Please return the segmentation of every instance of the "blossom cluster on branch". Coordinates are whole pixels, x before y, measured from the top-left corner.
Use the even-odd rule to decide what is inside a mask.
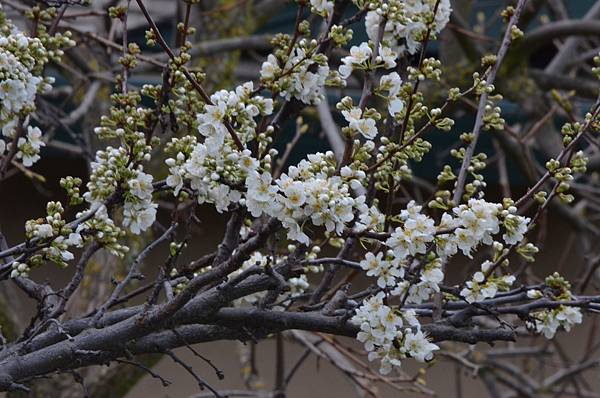
[[[549,338],[582,322],[583,304],[564,278],[554,273],[538,286],[520,291],[512,262],[533,262],[539,249],[527,238],[554,197],[567,204],[575,200],[569,191],[575,174],[585,172],[587,157],[574,146],[584,135],[598,130],[598,103],[579,121],[572,120],[563,127],[563,151],[547,162],[541,182],[520,198],[505,197],[497,202],[486,198],[487,154],[474,151],[481,130],[502,130],[504,125],[494,80],[507,47],[521,36],[514,31],[524,3],[505,9],[506,31],[497,56],[485,57],[465,88],[443,86],[443,65],[437,58],[425,57],[426,46],[447,26],[452,11],[449,0],[353,0],[354,19],[340,20],[348,1],[298,1],[300,9],[293,34],[277,34],[256,79],[208,95],[202,87],[206,76],[193,65],[187,25],[179,30],[184,40],[176,51],[170,48],[140,0],[136,1],[151,25],[146,35],[148,47],[160,45],[170,57],[163,70],[163,83],[131,87],[128,80],[143,59],[139,45],[125,41],[109,109],[93,132],[107,144],[94,154],[87,182],[70,176],[60,180],[70,202],[48,202],[46,216],[25,223],[25,243],[0,251],[6,272],[16,280],[29,280],[32,269],[52,262],[64,268],[74,261],[77,247],[103,248],[127,261],[133,240],[154,235],[161,203],[171,203],[171,226],[137,255],[126,278],[116,285],[113,296],[95,312],[93,325],[99,326],[107,310],[117,302],[126,284],[137,276],[137,268],[150,249],[167,240],[171,250],[146,306],[154,311],[148,318],[157,326],[199,296],[215,307],[205,320],[227,305],[296,314],[316,310],[358,330],[356,337],[364,346],[370,360],[379,360],[381,374],[387,374],[407,357],[429,362],[440,348],[426,328],[430,323],[463,327],[468,323],[455,321],[467,310],[478,316],[503,314],[492,307],[496,299],[514,296],[524,308],[508,308],[505,313],[518,315],[529,330]],[[5,18],[0,16],[0,160],[18,158],[27,168],[39,159],[44,142],[40,129],[29,124],[36,110],[36,96],[49,90],[52,79],[43,75],[50,60],[59,61],[63,49],[73,45],[69,35],[46,31],[57,16],[54,8],[36,9],[37,32],[30,37],[19,31]],[[335,107],[343,147],[304,155],[298,163],[287,161],[296,141],[282,152],[276,148],[288,120],[306,108],[326,105],[333,94],[344,93],[354,79],[364,84],[360,95],[339,95]],[[461,134],[439,173],[431,198],[415,201],[401,195],[413,178],[413,166],[436,148],[425,137],[430,130],[453,134],[452,104],[480,101],[474,130]],[[208,204],[218,212],[232,214],[223,241],[212,255],[191,271],[180,263],[191,234],[178,223],[199,207]],[[349,267],[373,282],[368,290],[349,296],[341,285],[330,292],[337,267]],[[475,264],[466,281],[447,282],[456,257]],[[444,105],[435,105],[422,88],[425,83],[444,88]],[[354,43],[350,22],[364,22],[367,41]],[[322,31],[315,33],[302,11],[309,10],[324,21]],[[107,15],[125,23],[127,8],[115,7]],[[70,223],[63,216],[67,205],[79,211]],[[298,138],[310,128],[298,117]],[[148,331],[131,325],[133,340]],[[337,63],[331,55],[332,48],[346,52]],[[161,289],[166,291],[166,302],[158,303]],[[598,304],[598,298],[586,298],[585,304]],[[338,250],[336,258],[323,253]],[[542,184],[553,181],[551,190]],[[312,277],[323,277],[316,285]]]
[[[22,162],[23,166],[30,167],[40,159],[40,148],[46,145],[42,139],[42,133],[38,127],[30,125],[30,116],[35,110],[35,99],[37,94],[49,91],[54,80],[53,76],[43,76],[45,65],[52,60],[59,60],[63,54],[63,49],[73,46],[75,42],[70,39],[70,33],[49,35],[44,29],[39,37],[31,37],[22,32],[2,15],[0,19],[0,74],[1,78],[0,89],[0,126],[2,133],[0,137],[0,156],[14,156]],[[51,20],[55,15],[55,11],[40,12],[40,19]],[[11,151],[15,155],[8,155]]]

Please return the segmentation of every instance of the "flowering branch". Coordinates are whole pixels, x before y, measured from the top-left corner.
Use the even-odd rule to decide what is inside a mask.
[[[450,0],[299,0],[290,34],[241,37],[192,44],[196,29],[207,29],[195,20],[197,0],[181,2],[172,47],[158,27],[156,3],[139,0],[92,11],[67,11],[71,5],[27,7],[10,0],[0,0],[27,21],[13,23],[0,8],[0,183],[21,174],[43,177],[43,170],[32,169],[63,129],[75,137],[90,124],[101,145],[95,150],[70,148],[80,154],[89,152],[88,175],[61,177],[62,201],[48,201],[44,214],[25,220],[23,237],[0,236],[0,288],[13,284],[38,306],[35,316],[12,337],[0,336],[0,391],[27,391],[52,374],[67,374],[83,384],[80,367],[113,363],[139,368],[167,385],[166,380],[136,356],[151,353],[167,355],[213,396],[224,396],[218,387],[210,384],[172,349],[185,346],[222,376],[222,371],[192,348],[193,344],[223,340],[254,342],[276,336],[276,394],[283,395],[291,379],[310,354],[328,360],[366,393],[375,394],[375,382],[397,389],[433,393],[422,381],[425,370],[412,378],[402,370],[402,361],[432,362],[436,355],[481,376],[493,396],[499,396],[498,382],[518,395],[537,396],[542,390],[556,393],[599,362],[587,357],[547,377],[537,378],[501,358],[557,354],[542,347],[503,346],[499,349],[458,349],[462,344],[517,342],[539,334],[549,339],[584,322],[584,315],[600,313],[600,296],[594,286],[599,256],[585,239],[568,238],[561,257],[545,276],[530,268],[553,225],[546,214],[556,207],[582,230],[597,232],[600,187],[586,168],[588,157],[600,157],[600,97],[592,84],[579,95],[599,98],[592,104],[573,100],[577,95],[560,89],[582,84],[564,74],[568,82],[541,82],[535,68],[522,77],[512,72],[520,51],[544,38],[594,32],[594,22],[555,21],[524,33],[516,26],[523,13],[523,30],[542,6],[522,0],[500,13],[508,25],[495,55],[482,55],[495,43],[460,16],[453,16]],[[258,77],[210,92],[208,57],[247,47],[263,50]],[[470,76],[455,72],[442,50],[436,59],[432,45],[450,21],[461,36],[459,45],[473,64],[460,65]],[[509,125],[501,115],[502,96],[494,94],[497,86],[522,108],[540,108],[520,124]],[[223,216],[224,231],[216,246],[204,251],[198,223],[212,236],[219,229],[203,219],[210,210]],[[581,244],[585,260],[575,288],[559,272],[565,262],[575,262],[574,243]],[[64,286],[37,282],[39,271],[55,266],[73,270]],[[285,336],[294,336],[307,350],[286,373]],[[311,128],[317,117],[333,150],[303,152],[318,141]],[[600,56],[574,70],[572,75],[600,78]],[[556,117],[566,120],[551,151],[543,145]],[[495,130],[493,157],[475,151],[488,130]],[[474,113],[472,131],[455,136],[455,118],[471,118],[463,109]],[[489,189],[485,171],[491,165],[498,166],[501,194]],[[527,172],[529,191],[514,183],[511,159]],[[104,21],[96,31],[83,32],[72,20],[83,17]],[[144,48],[132,25],[135,12],[147,26]],[[438,171],[437,181],[423,182],[417,164]],[[354,24],[364,23],[367,38],[354,44]],[[58,71],[69,87],[52,89],[52,71]],[[442,131],[452,138],[448,148],[436,140]],[[537,145],[551,159],[538,165]],[[499,72],[501,65],[512,70],[510,81]],[[241,361],[252,369],[254,350]],[[286,135],[291,117],[296,118],[290,140]],[[360,341],[363,349],[357,351],[347,337]],[[150,73],[157,81],[137,84]],[[94,300],[85,300],[87,289],[94,290]],[[156,276],[138,285],[144,274]],[[107,99],[103,94],[106,87],[114,88]]]

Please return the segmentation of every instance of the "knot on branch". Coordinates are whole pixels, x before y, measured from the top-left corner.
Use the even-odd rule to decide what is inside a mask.
[[[347,291],[350,285],[345,285],[344,287],[336,292],[330,301],[326,303],[322,310],[323,315],[330,316],[335,315],[336,310],[346,308],[348,300]]]

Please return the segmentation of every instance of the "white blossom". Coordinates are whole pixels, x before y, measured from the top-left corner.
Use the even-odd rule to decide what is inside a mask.
[[[276,74],[280,72],[280,70],[277,59],[273,54],[269,54],[266,61],[262,63],[261,70],[261,79],[266,80],[273,79]]]
[[[430,361],[433,357],[433,353],[435,350],[439,350],[439,347],[428,340],[426,335],[420,330],[414,332],[410,329],[406,329],[402,349],[413,358],[421,362]]]
[[[51,225],[47,224],[42,224],[37,227],[36,235],[41,238],[49,238],[53,236],[53,229]]]
[[[398,56],[392,49],[386,46],[380,45],[379,48],[379,53],[378,57],[380,57],[381,61],[382,62],[385,69],[390,69],[395,67],[396,65],[396,61],[395,61]]]
[[[431,343],[421,330],[413,310],[401,311],[396,310],[384,303],[385,294],[381,292],[376,295],[364,300],[361,306],[357,309],[352,321],[361,326],[356,339],[361,342],[368,353],[369,361],[380,360],[380,372],[387,375],[393,368],[401,366],[401,359],[409,356],[421,361],[431,360],[434,350],[440,349],[435,345]],[[409,328],[403,329],[405,321],[417,331]],[[377,257],[369,256],[368,262],[374,261],[378,262]],[[397,349],[395,344],[400,344],[401,348]]]
[[[311,5],[317,13],[321,14],[326,16],[331,14],[333,10],[333,3],[332,1],[324,0],[310,0]]]
[[[402,259],[409,255],[423,254],[426,252],[427,244],[434,240],[435,231],[434,221],[427,216],[420,213],[421,207],[414,204],[412,200],[408,205],[406,210],[401,213],[401,217],[405,220],[403,227],[397,227],[386,242],[386,245],[392,249],[397,258]]]
[[[342,111],[343,116],[349,124],[349,127],[353,130],[359,133],[364,137],[371,140],[375,138],[378,133],[375,120],[371,118],[363,118],[363,113],[361,109],[355,107],[349,110]]]
[[[504,240],[507,244],[512,245],[519,243],[524,239],[524,235],[527,231],[530,219],[525,217],[513,214],[508,214],[505,219],[503,224],[506,230],[506,231],[502,236]]]
[[[403,7],[396,13],[386,19],[383,38],[384,42],[390,43],[391,47],[401,52],[406,51],[413,55],[419,49],[421,37],[428,28],[427,25],[430,13],[433,13],[437,0],[408,0],[403,3]],[[433,36],[441,31],[447,24],[452,10],[449,0],[440,0],[435,17],[435,28],[432,33]],[[377,10],[372,10],[367,13],[365,20],[366,30],[369,38],[373,41],[377,39],[383,18]]]
[[[490,269],[493,264],[489,261],[485,261],[481,266],[482,271],[477,271],[473,276],[471,280],[466,282],[466,286],[461,290],[460,295],[469,303],[479,302],[489,298],[494,298],[499,291],[505,291],[514,284],[515,278],[513,275],[507,275],[499,277],[489,276],[486,280],[486,274]]]
[[[155,203],[144,203],[138,204],[126,202],[123,209],[123,213],[124,217],[123,224],[129,228],[132,233],[139,234],[149,228],[154,222],[156,218],[157,206]]]
[[[342,64],[339,69],[340,75],[345,79],[349,77],[352,72],[354,68],[362,66],[370,59],[372,54],[372,50],[366,42],[362,42],[359,46],[352,46],[350,50],[350,55],[342,58]]]

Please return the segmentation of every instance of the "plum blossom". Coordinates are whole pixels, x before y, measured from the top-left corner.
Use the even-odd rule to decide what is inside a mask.
[[[582,323],[582,314],[580,308],[569,306],[559,306],[558,308],[551,310],[545,310],[534,314],[533,316],[535,324],[534,325],[536,331],[544,335],[548,339],[553,338],[558,330],[558,328],[562,326],[567,332],[570,331],[573,325]]]
[[[371,118],[363,118],[363,112],[360,108],[354,107],[351,109],[342,111],[343,116],[349,124],[349,126],[352,130],[357,132],[367,139],[371,140],[375,138],[378,133],[375,120]]]
[[[359,216],[358,220],[355,224],[355,231],[360,232],[368,230],[376,231],[383,227],[385,220],[385,216],[381,212],[376,206],[370,206],[366,212],[362,212]]]
[[[358,67],[364,67],[367,61],[371,58],[372,54],[372,50],[366,42],[362,42],[359,46],[352,46],[350,50],[350,55],[342,58],[342,64],[339,68],[339,72],[341,76],[345,79],[349,77],[353,70]]]
[[[505,291],[509,289],[515,281],[515,277],[512,275],[507,275],[499,277],[489,276],[486,280],[486,273],[488,273],[493,265],[491,261],[486,261],[481,266],[481,271],[476,272],[473,276],[472,280],[466,282],[466,286],[461,290],[460,295],[469,303],[479,302],[489,298],[494,298],[499,291]]]
[[[404,276],[404,269],[397,262],[383,259],[383,252],[379,252],[376,256],[372,252],[368,252],[360,263],[361,267],[365,270],[367,276],[372,276],[377,278],[377,285],[381,288],[391,287],[396,285],[396,281]]]
[[[156,218],[156,211],[157,205],[153,203],[147,204],[140,204],[126,203],[123,210],[124,218],[123,224],[129,228],[132,233],[139,234],[149,228],[154,222]]]
[[[426,245],[434,240],[435,228],[433,219],[421,213],[421,206],[417,206],[413,200],[407,205],[407,209],[402,211],[401,216],[404,220],[404,227],[397,227],[386,242],[386,245],[394,251],[394,255],[399,259],[403,259],[409,255],[424,254],[426,251]]]
[[[228,129],[227,123],[233,124],[234,122],[239,125],[235,133],[242,141],[246,141],[254,137],[256,133],[256,123],[253,119],[260,115],[268,115],[272,113],[274,100],[253,94],[254,88],[253,82],[247,82],[237,86],[234,91],[220,90],[210,96],[211,103],[204,106],[204,111],[196,115],[198,131],[205,139],[204,143],[208,154],[217,158],[223,150],[223,146],[232,146],[228,141],[230,133]]]
[[[277,58],[273,54],[269,54],[266,61],[262,62],[260,75],[262,80],[268,80],[272,79],[281,71],[278,64]]]
[[[332,1],[324,0],[310,0],[310,3],[312,7],[318,14],[323,15],[325,16],[330,15],[333,10],[333,3]]]
[[[329,68],[327,64],[319,61],[314,58],[315,54],[302,47],[295,47],[284,65],[280,65],[276,57],[272,53],[268,56],[266,61],[261,65],[261,80],[266,84],[278,83],[279,94],[287,100],[295,98],[306,104],[315,105],[321,102],[324,97],[323,92],[326,80],[329,74]],[[316,7],[322,8],[326,13],[330,2],[323,0],[314,0]]]
[[[357,309],[352,321],[361,326],[356,339],[361,342],[368,353],[368,359],[372,361],[378,359],[380,363],[380,370],[381,374],[387,374],[395,367],[400,367],[402,358],[412,357],[419,361],[427,361],[431,359],[435,350],[439,349],[436,345],[430,342],[427,337],[421,330],[413,310],[399,311],[383,303],[385,295],[382,291],[363,301],[362,305]],[[406,323],[415,329],[403,328]],[[396,348],[399,344],[400,348]]]
[[[133,234],[139,234],[149,228],[154,222],[156,218],[157,208],[157,204],[152,202],[153,184],[152,186],[153,176],[144,172],[140,169],[138,169],[135,176],[128,183],[129,191],[130,195],[126,197],[123,209],[123,214],[124,218],[123,223]]]
[[[36,235],[41,238],[49,238],[53,236],[53,229],[51,225],[47,224],[42,224],[37,227],[37,231]]]
[[[446,218],[445,222],[448,224],[454,224],[456,239],[453,243],[467,256],[471,257],[471,251],[477,247],[481,243],[489,245],[493,242],[492,235],[498,233],[500,223],[498,217],[499,210],[501,205],[487,202],[482,199],[470,199],[467,204],[463,204],[453,209],[453,212],[457,219],[455,223]]]
[[[269,172],[257,172],[249,173],[245,182],[247,190],[244,202],[246,207],[254,217],[258,217],[265,213],[280,220],[288,233],[288,238],[305,244],[309,244],[309,237],[303,230],[302,226],[306,220],[310,220],[314,226],[324,226],[327,232],[342,233],[347,224],[355,218],[354,210],[361,214],[366,212],[368,208],[364,203],[364,196],[352,197],[350,186],[339,176],[333,176],[320,169],[322,163],[326,163],[334,159],[333,153],[329,152],[325,154],[320,153],[309,155],[307,160],[303,160],[296,166],[292,166],[275,181]]]
[[[383,41],[387,43],[394,49],[400,52],[406,51],[411,54],[416,53],[420,46],[420,41],[423,34],[428,28],[429,16],[434,10],[437,0],[410,0],[403,1],[401,5],[392,4],[398,12],[387,14],[384,29]],[[383,16],[389,8],[381,8],[367,12],[365,23],[367,34],[370,40],[375,41],[379,35],[380,24],[384,21]],[[445,27],[449,20],[452,9],[449,0],[441,0],[437,7],[434,20],[434,28],[431,35],[436,35]]]
[[[20,137],[17,142],[17,146],[19,150],[16,155],[17,159],[22,159],[22,162],[25,167],[30,167],[40,159],[40,148],[46,145],[41,139],[42,133],[38,127],[27,126],[27,133],[25,137]]]
[[[380,45],[379,50],[378,60],[383,63],[383,67],[386,69],[390,69],[396,67],[396,59],[398,56],[392,49],[386,46]]]
[[[402,84],[402,80],[397,72],[393,72],[387,75],[383,75],[380,79],[380,85],[379,89],[383,90],[388,92],[387,98],[388,104],[387,108],[390,115],[394,116],[404,110],[404,100],[399,96]]]
[[[504,240],[507,244],[512,245],[516,244],[522,241],[524,237],[524,235],[527,231],[530,218],[525,217],[518,215],[512,214],[508,214],[505,218],[503,224],[506,230],[506,231],[502,236]]]
[[[58,60],[63,51],[60,47],[68,47],[74,45],[73,41],[68,38],[70,34],[60,35],[60,39],[51,38],[43,40],[37,37],[29,37],[23,33],[7,19],[2,14],[2,34],[0,38],[0,127],[3,136],[0,140],[0,156],[12,145],[17,145],[16,159],[20,159],[24,167],[30,167],[40,159],[40,150],[45,144],[41,139],[42,134],[39,128],[29,125],[30,116],[36,109],[35,99],[38,93],[45,93],[50,89],[54,79],[50,77],[42,77],[43,68],[51,58]],[[25,131],[17,138],[17,131]],[[51,49],[54,44],[57,48]]]
[[[432,343],[427,339],[427,335],[420,330],[420,329],[413,333],[411,329],[406,329],[403,343],[402,350],[411,357],[421,362],[430,361],[433,357],[433,351],[440,350],[438,346]]]

